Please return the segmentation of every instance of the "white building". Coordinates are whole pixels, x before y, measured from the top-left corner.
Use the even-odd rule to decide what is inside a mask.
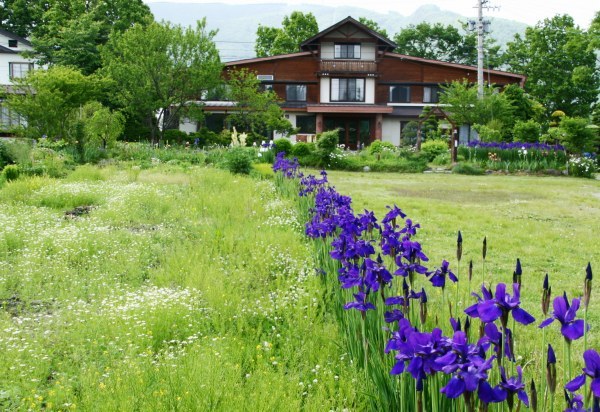
[[[33,50],[31,43],[26,39],[0,28],[0,87],[6,93],[10,93],[14,92],[12,80],[26,76],[28,72],[34,69],[34,59],[23,57],[22,52]],[[16,116],[11,114],[7,107],[2,104],[2,100],[0,100],[0,132],[6,132],[23,121]]]

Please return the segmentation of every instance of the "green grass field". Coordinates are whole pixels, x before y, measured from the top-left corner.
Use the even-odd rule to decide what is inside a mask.
[[[304,239],[293,200],[279,197],[271,180],[260,181],[209,168],[160,165],[144,170],[126,165],[101,168],[82,166],[63,180],[38,177],[7,182],[0,190],[0,345],[1,352],[0,410],[138,410],[143,411],[182,410],[365,410],[370,405],[362,375],[345,351],[336,320],[323,309],[323,283],[315,274],[311,245]],[[477,280],[481,274],[481,240],[488,236],[487,282],[509,282],[517,256],[523,262],[523,306],[541,322],[540,295],[542,276],[549,272],[554,294],[567,290],[568,296],[580,295],[585,266],[589,260],[595,269],[600,265],[600,183],[583,179],[488,176],[361,174],[335,172],[329,176],[339,192],[353,197],[355,213],[363,208],[374,209],[381,218],[387,204],[396,204],[423,227],[419,238],[434,267],[446,257],[454,268],[456,232],[461,229],[464,239],[464,263],[473,258]],[[599,348],[600,295],[593,293],[590,311],[590,345]],[[517,350],[535,361],[541,349],[534,329]],[[549,327],[548,335],[558,339],[556,328]],[[574,343],[574,354],[580,350],[580,342]]]

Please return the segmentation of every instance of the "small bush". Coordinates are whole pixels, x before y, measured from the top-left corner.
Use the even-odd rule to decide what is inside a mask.
[[[448,152],[449,148],[448,147],[448,143],[444,140],[426,140],[421,146],[421,151],[427,154],[428,161],[433,161],[437,156]]]
[[[384,150],[395,151],[396,147],[391,143],[389,142],[385,142],[378,140],[376,140],[372,142],[368,148],[368,152],[373,155],[374,154],[378,154],[384,151]]]
[[[302,157],[307,156],[311,154],[315,151],[315,145],[312,143],[299,142],[294,145],[293,146],[291,150],[292,155],[299,157]]]
[[[3,170],[2,172],[4,179],[8,182],[18,179],[20,172],[19,167],[16,165],[7,165]]]
[[[596,169],[596,163],[593,159],[585,157],[572,157],[568,162],[567,166],[568,168],[568,173],[570,176],[592,178]]]
[[[231,173],[238,174],[249,174],[252,169],[252,158],[247,150],[243,148],[239,147],[235,147],[229,150],[228,150],[225,156],[225,163],[226,167]]]
[[[482,169],[475,165],[468,163],[458,163],[457,165],[453,167],[452,171],[453,173],[469,175],[482,175],[485,173]]]
[[[450,155],[449,153],[444,153],[437,155],[431,162],[435,165],[440,165],[440,166],[449,164],[451,160]]]
[[[292,144],[288,139],[282,138],[281,139],[277,139],[273,142],[274,144],[273,150],[275,154],[276,153],[285,152],[287,156],[288,155],[291,154],[292,150]]]
[[[533,120],[531,119],[525,122],[521,121],[517,121],[513,129],[513,141],[520,142],[536,142],[540,139],[541,131],[541,125]]]
[[[173,145],[174,144],[185,144],[186,141],[189,141],[189,137],[187,133],[176,129],[169,129],[164,131],[163,136],[163,142]]]

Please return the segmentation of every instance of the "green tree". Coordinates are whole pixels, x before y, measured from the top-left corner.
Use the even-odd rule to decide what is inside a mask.
[[[372,30],[389,39],[390,38],[386,30],[380,27],[380,25],[376,22],[370,19],[363,17],[359,17],[358,21]]]
[[[153,17],[147,5],[141,0],[51,0],[42,15],[40,25],[35,29],[31,40],[35,51],[31,54],[42,64],[57,65],[66,65],[78,68],[85,74],[90,74],[96,71],[101,65],[100,49],[114,33],[122,33],[135,24],[149,24],[153,21]]]
[[[32,34],[36,27],[39,27],[44,11],[48,8],[49,4],[38,0],[0,0],[0,27],[21,37],[28,37]]]
[[[401,54],[462,64],[475,65],[477,61],[477,39],[475,33],[461,34],[458,28],[451,25],[444,26],[440,23],[431,24],[424,22],[417,25],[409,25],[394,36],[394,41],[398,46],[395,51]],[[485,43],[486,53],[486,67],[494,68],[501,64],[500,48],[493,39],[487,38]]]
[[[586,119],[580,118],[564,117],[560,123],[559,129],[560,133],[558,134],[561,144],[563,144],[568,151],[572,153],[581,153],[587,151],[594,151],[598,145],[598,135],[595,129],[589,128],[590,122]]]
[[[123,115],[118,111],[113,111],[98,102],[89,102],[84,106],[83,111],[86,115],[84,121],[84,128],[86,139],[85,145],[101,146],[104,149],[111,146],[124,131],[125,119]]]
[[[256,35],[255,50],[258,57],[263,57],[298,52],[300,44],[318,33],[318,25],[315,16],[311,13],[304,13],[297,11],[293,11],[289,16],[285,16],[282,22],[282,27],[278,28],[259,25]]]
[[[213,39],[216,31],[206,31],[206,23],[204,19],[197,22],[196,28],[184,28],[166,23],[153,23],[149,26],[135,25],[127,31],[112,38],[102,50],[103,66],[102,73],[112,79],[114,95],[117,104],[127,113],[143,121],[150,130],[153,141],[162,138],[162,132],[168,128],[177,127],[180,115],[185,114],[189,101],[198,99],[221,82],[222,65]]]
[[[484,88],[484,98],[478,99],[476,86],[465,81],[460,82],[456,81],[447,86],[443,86],[443,92],[440,96],[440,103],[447,106],[447,111],[451,120],[458,124],[481,125],[501,133],[506,140],[514,124],[513,115],[513,108],[508,98],[502,93],[497,93],[493,88],[489,87]]]
[[[10,108],[27,119],[26,133],[31,137],[38,138],[44,135],[53,138],[61,138],[68,139],[71,125],[77,110],[89,101],[97,99],[101,93],[103,83],[95,76],[86,76],[76,69],[60,66],[56,66],[45,70],[37,70],[30,73],[27,77],[14,80],[16,93],[9,95],[7,102]]]
[[[596,55],[590,47],[590,36],[574,24],[572,17],[566,15],[546,19],[535,26],[527,28],[524,37],[516,35],[514,41],[509,43],[506,56],[511,71],[527,75],[525,90],[542,103],[548,115],[556,110],[563,110],[567,115],[586,117],[591,113],[592,105],[597,99],[600,85],[600,75],[596,68]]]
[[[284,118],[284,113],[277,103],[277,95],[272,91],[260,91],[260,82],[257,78],[255,72],[242,69],[243,70],[231,71],[228,74],[229,98],[236,103],[236,110],[228,116],[228,120],[241,131],[266,135],[271,131],[276,131],[285,135],[293,132],[293,128],[288,120]]]

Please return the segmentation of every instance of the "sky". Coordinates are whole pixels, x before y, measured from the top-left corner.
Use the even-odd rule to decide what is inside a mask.
[[[484,16],[511,19],[533,25],[546,18],[550,18],[558,14],[568,14],[574,18],[576,24],[583,28],[587,29],[596,12],[600,9],[600,3],[594,0],[485,0],[486,5],[493,7],[488,10],[484,10]],[[311,3],[330,6],[345,5],[371,9],[378,12],[384,12],[393,11],[405,16],[411,15],[418,7],[427,4],[434,4],[444,10],[448,10],[468,17],[477,15],[476,7],[479,0],[376,0],[368,3],[363,0],[305,0],[297,1],[275,0],[143,0],[147,3],[167,2],[178,3],[217,3],[240,4],[265,3],[281,3],[291,5],[303,3],[307,5]]]

